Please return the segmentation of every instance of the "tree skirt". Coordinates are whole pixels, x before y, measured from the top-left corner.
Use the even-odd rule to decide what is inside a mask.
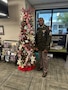
[[[18,70],[25,71],[30,71],[36,68],[34,67],[36,66],[26,66],[23,68],[19,66],[18,65]]]

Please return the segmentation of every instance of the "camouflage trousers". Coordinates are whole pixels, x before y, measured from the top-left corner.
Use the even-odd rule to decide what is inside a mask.
[[[40,64],[40,68],[43,68],[43,73],[46,73],[48,70],[48,60],[47,53],[43,52],[44,51],[39,51],[39,55],[40,59],[39,64]]]

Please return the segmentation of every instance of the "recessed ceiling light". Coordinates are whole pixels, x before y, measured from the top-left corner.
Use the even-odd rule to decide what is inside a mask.
[[[0,0],[4,2],[4,3],[8,3],[8,1],[6,0]]]

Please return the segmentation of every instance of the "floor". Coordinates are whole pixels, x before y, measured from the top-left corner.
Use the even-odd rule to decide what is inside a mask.
[[[24,72],[20,71],[16,68],[19,68],[13,64],[15,63],[9,63],[2,61],[0,61],[0,90],[68,90],[68,70],[66,70],[64,66],[65,66],[65,61],[63,59],[59,59],[53,58],[54,59],[50,59],[49,62],[49,68],[48,66],[49,71],[47,77],[43,78],[42,77],[42,71],[33,70],[28,72]]]

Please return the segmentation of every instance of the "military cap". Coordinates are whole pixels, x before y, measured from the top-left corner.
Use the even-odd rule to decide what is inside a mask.
[[[38,23],[40,21],[44,21],[44,19],[42,18],[38,18]]]

